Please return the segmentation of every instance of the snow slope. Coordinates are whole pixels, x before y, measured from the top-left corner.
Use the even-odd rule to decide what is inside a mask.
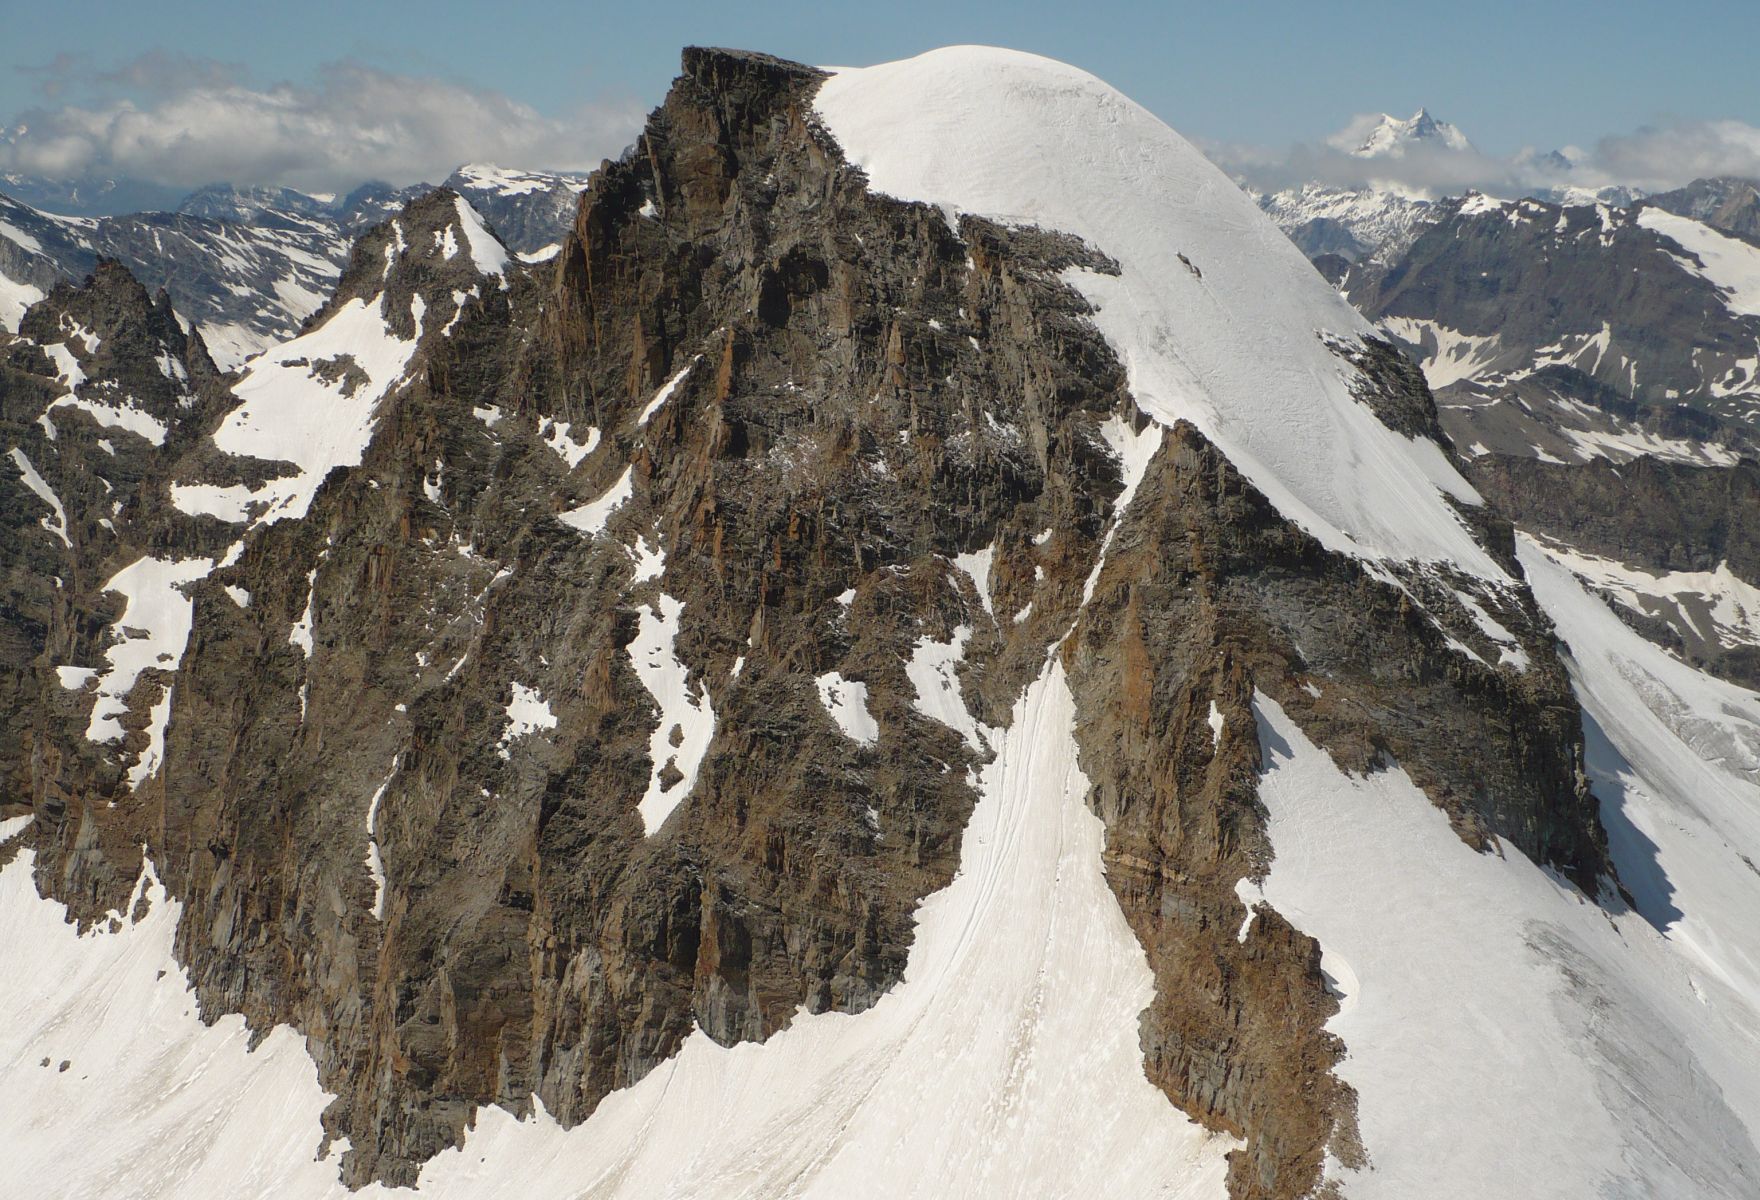
[[[653,835],[693,789],[699,767],[713,737],[715,725],[714,708],[706,686],[700,683],[695,694],[690,691],[687,667],[676,657],[674,646],[685,604],[663,593],[639,612],[638,634],[627,647],[632,667],[660,709],[660,720],[650,737],[649,754],[652,765],[649,783],[639,807],[646,833]],[[675,767],[680,776],[668,782],[667,767]]]
[[[1567,1200],[1583,1197],[1751,1197],[1760,1170],[1753,1132],[1760,1127],[1760,1029],[1753,998],[1719,982],[1636,912],[1611,915],[1507,845],[1496,855],[1478,854],[1456,837],[1445,817],[1398,767],[1363,777],[1346,776],[1268,697],[1256,702],[1266,766],[1259,785],[1276,857],[1262,891],[1268,903],[1323,946],[1323,967],[1341,994],[1341,1012],[1328,1024],[1348,1048],[1338,1073],[1358,1091],[1360,1129],[1373,1165],[1364,1172],[1333,1170],[1353,1200],[1421,1196],[1434,1200],[1496,1196]],[[1744,912],[1751,918],[1760,888],[1751,888]]]
[[[1753,861],[1760,861],[1760,695],[1692,668],[1634,632],[1572,572],[1577,560],[1522,535],[1517,550],[1535,593],[1568,646],[1567,665],[1589,721],[1589,766],[1621,875],[1640,907],[1700,971],[1734,988],[1749,1007],[1760,1005],[1760,889]]]
[[[373,431],[378,403],[403,374],[420,338],[420,317],[416,339],[404,340],[391,331],[382,312],[383,299],[370,302],[352,298],[316,328],[269,351],[234,389],[242,403],[223,419],[212,440],[226,454],[290,462],[298,469],[253,488],[247,485],[175,484],[171,495],[178,508],[194,515],[209,514],[229,522],[267,522],[303,518],[321,483],[335,467],[358,465]],[[366,378],[320,373],[322,364],[349,363]]]
[[[848,680],[834,671],[817,676],[814,681],[821,704],[845,736],[863,746],[872,746],[879,739],[879,727],[868,706],[868,691],[865,683]]]
[[[1636,567],[1548,542],[1544,544],[1544,557],[1574,574],[1577,578],[1635,613],[1685,624],[1708,643],[1719,647],[1760,646],[1760,589],[1732,573],[1726,560],[1714,570],[1657,572]]]
[[[66,547],[71,548],[72,542],[68,535],[67,518],[65,509],[57,494],[36,469],[22,449],[15,447],[10,450],[8,455],[18,472],[26,488],[51,509],[52,518],[48,515],[39,518],[40,526],[56,537]]]
[[[337,1163],[317,1161],[321,1113],[327,1101],[301,1039],[285,1026],[270,1033],[253,1053],[243,1017],[232,1015],[205,1026],[172,951],[179,909],[148,869],[135,890],[150,906],[138,922],[125,916],[80,938],[59,905],[39,899],[32,881],[33,854],[26,850],[0,872],[0,928],[4,928],[5,971],[0,976],[0,1123],[7,1149],[0,1156],[0,1196],[60,1200],[126,1196],[142,1200],[263,1200],[345,1193],[335,1184]]]
[[[28,282],[15,280],[0,272],[0,331],[15,333],[26,310],[46,296],[42,289]]]
[[[1760,315],[1760,246],[1724,234],[1703,223],[1653,207],[1645,207],[1638,213],[1637,224],[1671,240],[1698,260],[1698,265],[1684,264],[1690,270],[1711,282],[1725,293],[1730,311],[1743,315]]]
[[[923,904],[904,980],[865,1014],[803,1014],[767,1043],[722,1048],[700,1033],[635,1087],[611,1095],[585,1124],[566,1132],[541,1111],[522,1123],[500,1109],[483,1109],[462,1150],[443,1152],[423,1169],[418,1192],[368,1187],[361,1200],[520,1197],[524,1200],[823,1197],[835,1200],[1093,1195],[1222,1200],[1230,1137],[1210,1135],[1181,1115],[1143,1076],[1136,1019],[1154,992],[1150,970],[1100,869],[1103,823],[1088,809],[1072,736],[1075,703],[1055,662],[1016,704],[1010,729],[990,733],[1000,752],[984,769],[955,880]],[[279,1200],[347,1200],[331,1162],[315,1161],[324,1096],[296,1040],[283,1028],[249,1054],[238,1017],[202,1027],[171,951],[177,909],[150,883],[156,902],[144,921],[80,939],[32,889],[28,854],[0,873],[0,921],[22,933],[7,955],[26,969],[0,976],[0,1120],[25,1136],[0,1161],[0,1193],[43,1197],[275,1197]],[[77,1082],[35,1063],[66,1048],[106,1069]],[[106,1131],[92,1155],[81,1151],[96,1128]]]
[[[866,171],[874,189],[898,197],[1074,234],[1121,264],[1119,277],[1074,270],[1067,277],[1097,308],[1096,324],[1123,359],[1138,406],[1161,423],[1189,419],[1285,514],[1333,549],[1368,559],[1441,561],[1494,580],[1505,577],[1450,508],[1446,496],[1477,504],[1479,497],[1433,443],[1392,433],[1350,391],[1355,372],[1321,342],[1321,333],[1353,341],[1373,332],[1244,193],[1187,141],[1141,107],[1085,72],[1035,55],[983,47],[956,47],[885,65],[838,72],[821,87],[815,108],[848,157]]]
[[[96,695],[86,736],[97,743],[121,741],[126,733],[120,719],[128,711],[127,698],[143,670],[175,671],[180,664],[193,624],[193,602],[184,589],[187,585],[210,574],[215,562],[206,558],[171,560],[142,556],[107,580],[103,589],[124,596],[125,610],[112,628],[112,642],[104,651],[108,665],[97,677]]]
[[[1748,1197],[1760,1178],[1760,949],[1760,872],[1760,697],[1688,667],[1636,634],[1541,544],[1521,538],[1519,556],[1538,600],[1556,623],[1585,713],[1589,767],[1616,865],[1635,907],[1608,896],[1600,907],[1508,846],[1484,856],[1465,847],[1439,812],[1398,768],[1359,778],[1342,773],[1270,699],[1256,700],[1265,767],[1260,786],[1276,858],[1261,891],[1242,881],[1243,900],[1263,899],[1318,941],[1342,1009],[1329,1025],[1348,1048],[1338,1073],[1358,1091],[1360,1130],[1372,1162],[1363,1173],[1331,1168],[1356,1200],[1390,1197]]]

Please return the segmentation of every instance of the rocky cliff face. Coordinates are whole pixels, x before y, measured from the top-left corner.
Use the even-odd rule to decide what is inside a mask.
[[[328,1132],[348,1139],[347,1180],[407,1182],[488,1103],[524,1112],[534,1096],[569,1124],[673,1054],[694,1026],[723,1044],[767,1039],[800,1011],[864,1011],[900,980],[919,903],[951,879],[987,738],[1051,655],[1068,670],[1090,806],[1107,822],[1107,878],[1158,982],[1140,1034],[1148,1078],[1194,1118],[1242,1138],[1229,1178],[1237,1198],[1309,1195],[1325,1157],[1362,1161],[1317,945],[1266,906],[1245,929],[1236,883],[1268,868],[1253,695],[1271,696],[1348,771],[1371,772],[1397,760],[1475,847],[1500,837],[1594,891],[1612,870],[1581,766],[1582,729],[1548,626],[1525,587],[1334,554],[1286,518],[1192,425],[1149,425],[1067,271],[1117,272],[1099,247],[878,195],[811,114],[819,72],[759,55],[697,49],[630,154],[595,173],[556,261],[525,267],[447,190],[419,199],[359,240],[332,299],[227,395],[195,340],[114,267],[34,308],[6,352],[4,426],[57,500],[15,471],[0,484],[8,553],[6,815],[30,810],[39,886],[89,920],[126,899],[144,850],[184,909],[178,944],[206,1011],[300,1028],[331,1092]],[[47,445],[72,376],[55,345],[82,363],[76,399],[106,387],[166,430],[126,475],[125,524],[108,531],[76,420]],[[1402,435],[1445,441],[1423,380],[1385,343],[1338,347],[1370,411]],[[188,636],[119,691],[128,625],[115,597],[185,620]],[[1508,523],[1462,506],[1478,542],[1516,577]],[[103,706],[125,732],[110,742],[82,736]],[[1120,446],[1146,459],[1127,508]],[[153,562],[154,587],[123,571]]]

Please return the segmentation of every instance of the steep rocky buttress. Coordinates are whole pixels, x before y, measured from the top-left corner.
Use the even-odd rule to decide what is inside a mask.
[[[865,1011],[901,979],[920,902],[953,879],[987,739],[1054,655],[1067,669],[1090,807],[1106,822],[1106,877],[1157,981],[1139,1032],[1147,1077],[1195,1120],[1242,1139],[1228,1177],[1235,1198],[1310,1195],[1326,1157],[1362,1162],[1317,944],[1265,906],[1246,930],[1236,884],[1269,868],[1253,696],[1270,696],[1350,772],[1402,766],[1475,847],[1503,839],[1594,892],[1612,872],[1582,769],[1582,729],[1549,627],[1526,589],[1336,554],[1285,517],[1190,423],[1151,424],[1068,272],[1117,272],[1102,246],[879,195],[812,114],[821,72],[758,55],[696,48],[634,148],[595,173],[559,256],[535,267],[511,258],[453,192],[433,192],[362,238],[331,302],[227,393],[197,340],[111,268],[33,308],[0,366],[0,418],[34,469],[0,479],[7,558],[0,817],[31,811],[38,886],[88,921],[126,900],[146,853],[184,910],[178,943],[206,1013],[298,1028],[334,1096],[325,1127],[349,1142],[345,1179],[406,1184],[488,1104],[575,1123],[676,1052],[694,1027],[723,1044],[768,1039],[801,1011]],[[1339,347],[1375,416],[1401,434],[1444,441],[1424,382],[1386,344]],[[1508,523],[1463,504],[1478,542],[1519,581]],[[139,429],[94,450],[107,380]],[[1120,510],[1125,443],[1147,448],[1130,504]],[[129,639],[118,596],[152,609],[149,637]],[[169,646],[121,689],[128,644]],[[920,664],[934,658],[953,703],[927,704]],[[88,737],[98,705],[115,712],[119,739]],[[280,433],[265,413],[318,413]],[[163,614],[182,605],[186,645]]]

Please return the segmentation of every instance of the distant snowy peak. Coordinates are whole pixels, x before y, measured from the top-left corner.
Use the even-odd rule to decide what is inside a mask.
[[[587,188],[586,175],[515,170],[484,163],[468,163],[457,168],[446,182],[447,186],[475,191],[489,191],[505,197],[561,189],[577,195]]]
[[[1646,197],[1646,193],[1641,189],[1624,185],[1585,186],[1576,185],[1529,188],[1526,194],[1531,198],[1566,207],[1597,205],[1607,205],[1619,208],[1630,207]]]
[[[517,253],[533,253],[559,242],[572,223],[587,181],[585,176],[563,173],[516,170],[475,162],[460,167],[441,184],[459,193],[488,220],[509,249]]]
[[[1423,107],[1410,118],[1402,120],[1383,113],[1355,124],[1340,137],[1348,136],[1351,142],[1350,153],[1362,158],[1402,158],[1414,147],[1435,148],[1459,152],[1472,152],[1475,148],[1467,137],[1454,125],[1436,119]]]

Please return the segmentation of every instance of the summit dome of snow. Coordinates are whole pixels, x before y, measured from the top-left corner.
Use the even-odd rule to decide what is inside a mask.
[[[1356,122],[1339,136],[1339,141],[1348,145],[1352,155],[1365,158],[1401,158],[1413,147],[1427,147],[1460,152],[1471,152],[1475,149],[1469,139],[1454,125],[1436,119],[1423,107],[1410,118],[1402,120],[1383,113]]]
[[[1279,510],[1332,549],[1370,560],[1445,562],[1491,579],[1504,576],[1452,509],[1450,499],[1476,505],[1480,499],[1433,442],[1387,429],[1352,392],[1358,373],[1325,344],[1328,337],[1355,343],[1374,332],[1227,176],[1159,118],[1088,73],[1037,55],[985,47],[954,47],[867,69],[840,70],[823,84],[814,107],[847,156],[887,195],[1076,235],[1120,264],[1119,276],[1072,270],[1066,277],[1097,309],[1094,321],[1128,368],[1130,388],[1140,408],[1164,425],[1185,418],[1212,440]]]

